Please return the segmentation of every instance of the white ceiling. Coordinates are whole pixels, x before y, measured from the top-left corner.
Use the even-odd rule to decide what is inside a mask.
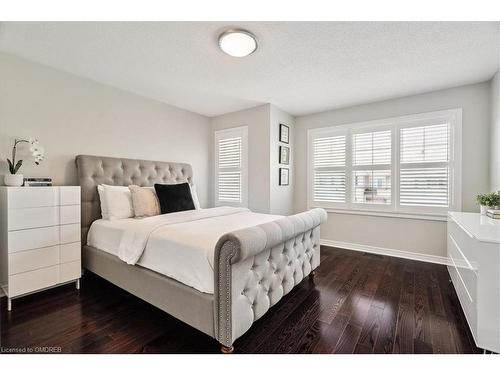
[[[236,22],[164,22],[150,23],[142,22],[34,23],[0,23],[0,50],[189,110],[211,116],[251,107],[263,103],[272,103],[293,115],[299,115],[488,80],[499,67],[500,49],[500,23],[458,22]],[[219,33],[229,27],[242,27],[254,32],[260,42],[257,52],[245,58],[238,59],[224,55],[218,48],[216,40]]]

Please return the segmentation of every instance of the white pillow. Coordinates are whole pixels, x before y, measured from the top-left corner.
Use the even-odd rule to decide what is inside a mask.
[[[154,188],[148,187],[142,187],[135,185],[129,185],[129,189],[131,193],[132,200],[135,217],[143,217],[160,215],[160,205]]]
[[[121,219],[134,217],[134,213],[131,193],[128,186],[119,186],[107,185],[103,184],[105,201],[105,205],[107,210],[108,219],[111,220]]]
[[[196,210],[201,209],[199,201],[196,190],[196,186],[194,185],[190,185],[190,187],[193,203],[195,207]]]
[[[104,193],[104,189],[103,185],[99,184],[97,187],[98,192],[100,200],[101,213],[102,219],[107,220],[109,220],[108,209],[107,211],[107,206]]]

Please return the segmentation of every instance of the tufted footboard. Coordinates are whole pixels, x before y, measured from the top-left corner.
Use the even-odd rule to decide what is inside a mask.
[[[309,211],[279,219],[275,221],[225,234],[218,242],[215,251],[215,338],[224,346],[230,347],[235,340],[246,332],[254,322],[266,313],[269,308],[275,304],[296,285],[301,281],[320,264],[320,224],[326,221],[327,215],[323,209],[318,208]]]

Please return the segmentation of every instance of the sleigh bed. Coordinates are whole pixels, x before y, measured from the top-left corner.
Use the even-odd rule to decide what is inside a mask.
[[[246,210],[226,208],[215,208],[180,214],[171,217],[167,214],[153,220],[162,222],[148,232],[148,252],[149,242],[157,242],[165,259],[152,262],[158,265],[164,262],[166,271],[147,266],[145,261],[153,252],[143,254],[136,265],[127,264],[109,249],[93,240],[94,246],[89,245],[88,236],[91,225],[96,222],[90,234],[102,220],[97,185],[102,184],[125,186],[131,185],[152,186],[156,183],[168,184],[186,182],[193,185],[193,171],[189,164],[81,155],[76,160],[82,195],[82,221],[83,267],[214,338],[222,345],[222,352],[232,352],[234,341],[245,333],[251,326],[296,285],[313,272],[320,264],[320,224],[326,220],[326,212],[319,208],[287,217],[259,216]],[[191,266],[204,287],[178,276],[173,270],[184,269],[184,274],[188,276]],[[189,249],[200,259],[201,266],[195,268],[189,260],[177,259],[177,255],[189,256]],[[168,272],[169,256],[179,264]],[[197,234],[199,242],[209,246],[201,252],[196,246]],[[181,249],[171,245],[172,237],[176,238],[176,246],[184,245]],[[192,234],[183,241],[182,232]],[[234,223],[248,222],[249,226],[240,223],[236,228]],[[193,225],[199,230],[189,233]],[[206,261],[199,254],[204,254]]]

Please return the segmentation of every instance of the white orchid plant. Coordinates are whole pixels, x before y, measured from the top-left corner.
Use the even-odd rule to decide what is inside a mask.
[[[39,165],[42,160],[43,162],[44,156],[44,149],[39,143],[37,139],[33,138],[29,138],[28,140],[22,139],[15,139],[14,145],[12,149],[12,160],[8,159],[7,160],[9,166],[9,170],[11,174],[17,174],[23,163],[23,160],[18,160],[16,163],[16,158],[17,146],[22,143],[28,143],[30,146],[30,151],[34,159],[36,165]]]

